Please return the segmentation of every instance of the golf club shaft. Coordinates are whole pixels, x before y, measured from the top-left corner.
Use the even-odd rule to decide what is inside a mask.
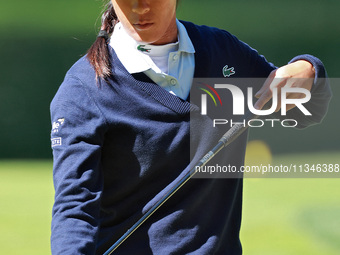
[[[260,116],[255,115],[250,112],[247,112],[244,117],[245,122],[239,123],[231,127],[221,138],[218,142],[198,163],[179,181],[152,207],[148,211],[119,239],[102,255],[110,255],[136,230],[159,208],[173,195],[193,176],[194,176],[198,169],[205,166],[217,153],[232,142],[248,128],[248,121],[251,119],[255,119]]]

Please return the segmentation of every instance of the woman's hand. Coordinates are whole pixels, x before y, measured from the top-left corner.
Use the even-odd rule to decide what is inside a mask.
[[[273,96],[273,89],[277,87],[278,100],[277,105],[276,112],[280,110],[281,106],[281,90],[283,87],[290,88],[302,88],[306,89],[310,91],[312,87],[314,80],[315,74],[315,70],[313,66],[310,62],[304,60],[300,60],[281,67],[271,72],[261,89],[256,93],[255,97],[259,99],[257,101],[254,105],[255,109],[261,109]],[[295,99],[304,98],[306,94],[300,93],[287,93],[286,98]],[[291,104],[286,107],[287,111],[295,107],[295,105]]]

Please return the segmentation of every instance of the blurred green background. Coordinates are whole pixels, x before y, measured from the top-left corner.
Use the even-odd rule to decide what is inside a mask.
[[[65,1],[67,0],[49,1],[34,0],[30,1],[2,2],[0,10],[0,57],[1,82],[0,91],[0,138],[2,146],[0,146],[0,158],[51,158],[49,135],[50,131],[49,104],[69,68],[79,57],[83,55],[95,39],[100,23],[99,15],[102,5],[101,1],[79,0]],[[330,78],[340,77],[340,73],[337,62],[340,56],[340,22],[338,14],[340,3],[336,0],[304,0],[272,1],[229,0],[223,1],[181,0],[177,17],[200,24],[215,26],[228,30],[256,49],[270,61],[279,66],[286,64],[292,57],[304,53],[310,53],[319,57],[326,65]],[[276,135],[278,130],[253,129],[254,137],[264,139],[270,144],[274,153],[313,150],[332,150],[340,148],[337,133],[338,120],[336,111],[340,106],[339,100],[333,100],[330,110],[323,125],[310,128],[302,132],[295,130],[285,130],[288,140]],[[333,86],[334,99],[339,92],[339,86]],[[299,143],[291,144],[295,139],[299,139]]]
[[[84,54],[96,37],[100,23],[99,15],[102,9],[102,0],[76,0],[68,1],[33,0],[29,1],[2,1],[0,11],[0,74],[0,142],[0,254],[49,254],[50,214],[53,198],[51,164],[49,104],[63,79],[66,72],[77,59]],[[336,0],[209,0],[180,0],[178,18],[225,29],[256,49],[270,61],[278,66],[286,64],[291,58],[299,54],[310,53],[318,57],[323,61],[332,80],[333,99],[327,116],[322,124],[302,131],[278,128],[272,129],[252,129],[250,139],[266,141],[274,155],[273,162],[290,162],[293,153],[300,161],[309,162],[314,159],[325,162],[339,162],[340,150],[338,128],[340,103],[337,99],[340,89],[337,85],[340,72],[337,61],[340,57],[340,20],[339,16],[340,2]],[[246,179],[245,184],[243,225],[241,235],[244,246],[245,254],[339,254],[340,248],[338,242],[340,236],[339,179]]]

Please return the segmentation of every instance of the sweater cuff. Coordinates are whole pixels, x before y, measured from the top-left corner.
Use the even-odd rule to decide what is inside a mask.
[[[319,83],[320,85],[320,81],[324,81],[324,77],[325,79],[327,76],[325,68],[321,60],[316,57],[313,56],[308,54],[302,54],[304,55],[300,55],[293,58],[289,63],[291,63],[295,62],[299,60],[304,60],[310,62],[313,66],[315,70],[315,76],[314,81],[311,92],[313,92],[318,86]]]

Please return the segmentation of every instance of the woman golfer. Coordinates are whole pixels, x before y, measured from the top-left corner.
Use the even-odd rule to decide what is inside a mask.
[[[320,122],[326,112],[330,94],[329,86],[320,79],[326,76],[324,67],[318,59],[309,55],[296,56],[287,65],[277,69],[253,49],[227,32],[220,29],[197,25],[176,19],[177,0],[111,0],[103,14],[100,33],[86,56],[80,59],[68,72],[51,104],[52,131],[51,135],[54,160],[54,173],[55,199],[53,211],[51,244],[52,254],[102,254],[132,226],[169,188],[175,182],[188,171],[194,159],[201,157],[221,135],[213,132],[208,115],[199,120],[201,104],[190,99],[192,78],[224,78],[227,84],[229,78],[270,77],[262,88],[258,86],[253,88],[259,98],[255,106],[259,110],[271,98],[273,89],[285,86],[292,86],[310,90],[312,98],[305,106],[312,116],[306,116],[296,107],[288,112],[285,118],[296,119],[301,128]],[[238,255],[242,253],[239,237],[241,218],[242,178],[201,178],[191,180],[185,185],[116,250],[116,254],[125,255],[147,254],[168,255],[180,255],[187,254],[204,255],[219,254]],[[223,162],[239,167],[243,164],[247,137],[244,133],[223,152]],[[190,155],[190,141],[196,146],[193,155]],[[301,94],[291,93],[288,98],[299,98]],[[198,131],[190,137],[190,128]],[[228,109],[225,118],[232,118]],[[301,78],[292,83],[293,78]]]

